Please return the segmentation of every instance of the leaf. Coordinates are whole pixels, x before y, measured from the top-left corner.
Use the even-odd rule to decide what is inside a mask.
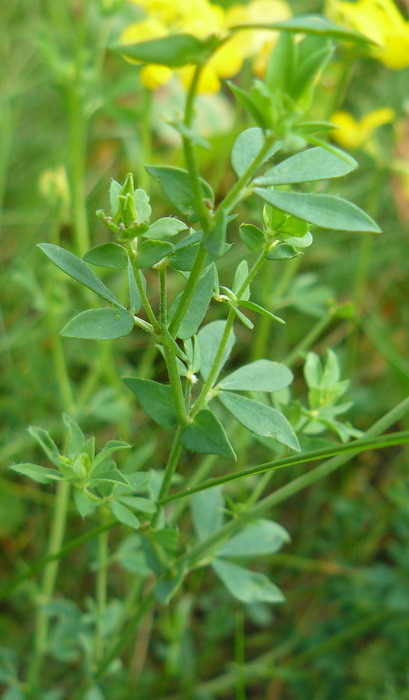
[[[123,306],[103,283],[87,266],[81,259],[68,251],[60,247],[53,244],[44,243],[37,245],[53,263],[71,277],[93,291],[98,295],[115,306],[120,308],[124,308]]]
[[[10,466],[10,469],[39,483],[44,484],[49,484],[55,481],[59,481],[63,479],[62,475],[56,471],[42,466],[29,463],[23,463]]]
[[[198,538],[201,541],[212,535],[219,530],[223,526],[224,516],[224,500],[222,487],[217,486],[204,492],[197,493],[192,497],[191,504],[192,515],[194,527]]]
[[[266,84],[270,90],[287,93],[288,89],[291,84],[296,64],[297,48],[294,35],[288,32],[284,32],[279,35],[277,42],[270,54],[267,65],[265,80]]]
[[[372,218],[355,205],[343,199],[329,195],[298,193],[267,190],[255,188],[254,192],[269,204],[279,209],[323,228],[348,231],[380,233],[381,231]]]
[[[158,383],[149,379],[127,378],[122,378],[125,384],[137,397],[142,407],[151,418],[160,425],[166,428],[173,428],[178,424],[177,415],[174,404],[171,386]]]
[[[209,253],[217,257],[221,256],[225,252],[226,238],[226,231],[228,218],[226,212],[223,211],[214,221],[212,228],[203,237],[203,246]]]
[[[99,469],[97,473],[95,471],[90,479],[89,483],[96,486],[100,483],[111,484],[115,484],[132,488],[132,487],[126,476],[119,471],[116,467],[114,462],[112,461],[108,464],[113,465],[108,470],[100,473]]]
[[[98,466],[114,453],[120,450],[126,449],[130,449],[131,445],[123,441],[117,440],[111,440],[106,443],[102,449],[98,454],[93,461],[92,467],[90,471],[90,475],[94,475]]]
[[[60,332],[61,336],[66,337],[96,340],[107,340],[114,339],[125,336],[132,332],[134,325],[133,315],[124,309],[90,309],[79,314],[69,321]]]
[[[183,34],[181,33],[150,40],[135,44],[114,46],[113,49],[124,56],[146,63],[150,63],[167,66],[171,68],[176,68],[191,64],[199,64],[206,60],[216,49],[221,43],[219,39],[213,35],[203,41],[189,34]]]
[[[257,252],[261,250],[265,242],[264,234],[262,230],[255,226],[251,224],[242,224],[239,229],[239,234],[242,241],[247,248],[253,252]]]
[[[217,282],[217,274],[215,265],[213,263],[205,272],[199,282],[195,293],[191,301],[187,312],[180,325],[177,336],[182,339],[188,339],[196,333],[205,316],[211,300],[214,286]]]
[[[111,511],[118,521],[134,529],[138,529],[140,525],[140,521],[138,519],[128,508],[117,501],[113,500],[114,501],[110,501],[109,506]]]
[[[262,128],[252,127],[242,132],[237,138],[233,146],[231,157],[232,167],[238,177],[242,176],[246,171],[264,146],[265,138]],[[280,148],[282,142],[276,142],[267,154],[260,165],[270,159]]]
[[[98,505],[96,501],[92,500],[85,492],[75,489],[74,494],[74,498],[75,504],[80,515],[84,518],[86,517],[94,511]]]
[[[154,513],[156,510],[156,505],[150,500],[142,497],[132,496],[121,496],[118,500],[125,505],[133,509],[146,513]]]
[[[226,80],[227,84],[237,100],[253,119],[261,128],[265,128],[266,126],[265,120],[263,114],[254,103],[245,91],[239,88],[233,83]]]
[[[85,443],[85,437],[80,427],[68,414],[64,413],[63,416],[63,421],[67,430],[68,435],[67,446],[67,452],[68,456],[76,456],[80,454]]]
[[[125,248],[117,244],[110,242],[92,248],[83,256],[83,260],[96,266],[117,270],[126,268],[128,264],[128,255]]]
[[[204,326],[198,333],[197,337],[200,350],[201,364],[200,371],[204,379],[207,379],[216,357],[217,351],[225,329],[226,321],[218,320]],[[230,331],[229,337],[226,348],[219,366],[218,371],[220,372],[230,354],[235,342],[234,332]]]
[[[257,435],[264,437],[271,437],[293,449],[298,451],[300,449],[297,438],[292,427],[285,416],[272,407],[252,400],[229,391],[221,391],[217,397],[221,402],[240,423],[249,430]]]
[[[238,301],[239,305],[254,311],[259,314],[269,318],[281,324],[285,324],[285,321],[271,312],[256,303],[241,299]]]
[[[156,584],[154,588],[155,597],[164,605],[168,605],[169,603],[180,588],[183,582],[187,572],[185,567],[181,567],[178,571],[176,575],[171,575],[163,579]]]
[[[149,537],[160,546],[167,551],[175,552],[178,548],[179,540],[179,531],[174,528],[161,528],[149,531]]]
[[[194,194],[189,175],[187,171],[173,166],[145,166],[147,171],[159,184],[163,193],[169,200],[180,212],[186,216],[193,216],[196,212],[196,207]],[[212,188],[204,180],[200,179],[204,197],[214,202],[214,194]]]
[[[217,558],[212,564],[213,569],[226,587],[233,596],[244,603],[255,603],[260,602],[279,603],[284,601],[284,597],[280,590],[263,574],[248,570],[235,564]]]
[[[287,243],[278,243],[277,245],[273,245],[269,250],[266,255],[266,260],[283,260],[292,259],[299,256],[301,254],[295,246]]]
[[[269,170],[262,177],[255,179],[255,184],[262,186],[271,185],[300,183],[312,181],[336,178],[346,175],[357,168],[358,164],[351,156],[344,154],[344,158],[339,157],[323,148],[317,147],[305,150],[283,161]]]
[[[237,306],[228,300],[224,301],[227,305],[234,313],[243,324],[244,325],[251,330],[255,327],[251,320],[240,311]]]
[[[59,450],[57,446],[47,431],[41,428],[34,426],[30,426],[28,429],[29,434],[37,441],[49,459],[57,468],[60,464],[60,455]]]
[[[135,261],[135,266],[140,269],[141,269],[153,266],[165,257],[173,252],[175,248],[173,244],[169,242],[158,240],[144,240],[139,244]]]
[[[223,544],[217,551],[217,556],[250,557],[271,554],[277,552],[286,543],[291,540],[287,532],[281,525],[269,520],[260,520],[247,526],[239,533]]]
[[[365,36],[356,32],[340,26],[321,16],[308,15],[302,16],[301,15],[282,22],[270,23],[245,23],[231,27],[229,31],[240,31],[244,29],[260,29],[264,31],[272,30],[273,31],[283,31],[299,33],[322,35],[345,40],[368,44],[373,42]]]
[[[208,409],[204,409],[199,412],[188,426],[182,433],[181,438],[181,443],[187,448],[194,452],[205,454],[219,454],[236,459],[236,456],[222,425],[214,413]]]
[[[235,272],[232,290],[236,296],[248,276],[249,270],[247,261],[243,260],[238,266]],[[243,292],[243,299],[248,300],[250,296],[250,288],[248,284]]]
[[[152,211],[151,207],[149,203],[150,199],[147,193],[141,188],[134,189],[133,197],[135,206],[136,220],[138,224],[148,223],[151,215]]]
[[[137,314],[140,310],[142,306],[142,299],[135,279],[135,275],[132,264],[129,260],[128,263],[128,286],[129,290],[130,310],[131,314]],[[147,284],[144,276],[140,273],[142,279],[142,283],[145,289]]]
[[[241,367],[226,377],[220,382],[219,387],[224,390],[256,391],[269,392],[279,391],[289,385],[293,378],[293,374],[285,365],[267,360],[262,359]]]
[[[162,239],[168,237],[174,236],[184,230],[188,229],[187,225],[175,218],[171,217],[164,217],[151,224],[147,232],[143,236],[144,238],[155,239]]]

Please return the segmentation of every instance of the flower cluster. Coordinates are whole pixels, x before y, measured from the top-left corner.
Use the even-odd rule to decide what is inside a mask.
[[[409,66],[409,21],[406,21],[392,0],[358,0],[354,2],[335,0],[327,0],[326,14],[336,22],[361,33],[375,43],[370,49],[371,55],[388,68],[398,70]]]
[[[239,72],[245,59],[249,57],[255,58],[255,71],[262,74],[267,56],[274,42],[274,34],[270,31],[255,31],[235,32],[228,36],[231,27],[247,23],[269,23],[287,20],[291,16],[291,12],[285,0],[253,0],[247,5],[235,5],[227,10],[206,0],[130,0],[145,10],[145,18],[131,25],[124,30],[120,40],[122,44],[132,44],[166,36],[170,34],[186,33],[202,39],[212,35],[227,39],[213,54],[202,71],[198,89],[199,93],[215,93],[221,88],[221,79],[231,78]],[[142,67],[140,75],[142,83],[148,88],[153,90],[166,83],[171,79],[175,71],[162,65],[149,64]],[[193,66],[186,66],[176,71],[185,86],[190,84],[193,73]]]

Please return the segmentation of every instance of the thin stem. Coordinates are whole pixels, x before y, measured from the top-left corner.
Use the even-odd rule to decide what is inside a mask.
[[[283,362],[289,367],[292,366],[300,355],[311,347],[324,331],[329,326],[336,315],[337,312],[331,311],[317,322],[292,351],[287,356]]]
[[[143,283],[142,274],[140,269],[136,267],[135,260],[135,254],[130,243],[129,242],[126,246],[131,262],[138,290],[141,296],[142,302],[149,320],[154,329],[156,333],[160,333],[160,326],[157,320],[152,308],[149,300]]]
[[[182,429],[178,428],[175,434],[171,450],[165,470],[165,472],[158,498],[158,502],[162,501],[167,496],[171,483],[174,474],[178,463],[181,451],[180,437]],[[157,511],[152,519],[151,524],[152,529],[157,523],[161,512],[161,508],[159,505]]]
[[[223,334],[211,369],[199,395],[192,407],[191,416],[193,417],[206,405],[208,398],[208,394],[212,387],[214,382],[218,375],[223,357],[235,319],[234,309],[230,309]],[[254,264],[242,284],[237,293],[239,299],[249,286],[254,278],[261,268],[265,259],[265,248],[257,258]]]
[[[108,531],[103,531],[98,538],[98,566],[96,584],[96,597],[98,618],[97,623],[96,650],[96,659],[100,659],[104,652],[104,622],[106,613],[107,593],[108,556]]]
[[[165,327],[167,326],[167,314],[168,316],[167,307],[167,283],[166,266],[161,265],[158,269],[159,276],[160,282],[160,310],[159,314],[160,320],[160,324]]]
[[[179,329],[181,323],[189,307],[201,276],[204,268],[204,264],[207,256],[207,252],[203,246],[199,246],[198,253],[187,283],[179,301],[176,309],[169,326],[169,331],[173,338],[175,337]]]
[[[171,386],[178,420],[180,427],[185,427],[188,423],[188,417],[186,409],[184,394],[175,355],[173,349],[169,347],[165,336],[163,339],[163,344],[164,356]]]

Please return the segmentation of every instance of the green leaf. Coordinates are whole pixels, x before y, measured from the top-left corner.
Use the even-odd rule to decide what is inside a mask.
[[[44,243],[37,245],[53,263],[71,277],[93,291],[98,295],[115,306],[120,308],[124,308],[123,306],[103,283],[87,266],[81,259],[68,251],[60,247],[53,244]]]
[[[191,35],[182,33],[128,45],[118,45],[112,48],[122,55],[145,63],[163,65],[172,68],[176,68],[191,64],[199,64],[206,60],[218,47],[222,41],[213,35],[206,39],[201,40]]]
[[[239,600],[245,603],[255,603],[259,602],[278,603],[283,602],[284,597],[280,590],[263,574],[248,570],[235,564],[217,558],[212,564],[214,570],[220,579],[232,595]]]
[[[257,252],[261,250],[265,242],[264,234],[262,230],[255,226],[251,224],[242,224],[239,229],[239,234],[242,241],[247,248],[253,252]]]
[[[110,187],[109,191],[110,207],[111,217],[114,219],[118,213],[119,207],[119,202],[118,197],[122,192],[123,186],[118,182],[113,179],[111,179]]]
[[[147,232],[142,235],[146,238],[153,239],[161,239],[173,236],[189,228],[186,224],[173,217],[164,217],[151,224]]]
[[[257,435],[264,437],[271,437],[275,439],[279,442],[295,450],[299,450],[299,444],[292,427],[285,416],[272,407],[252,400],[229,391],[221,391],[217,397],[221,402],[240,423],[249,430]]]
[[[212,297],[214,287],[217,283],[217,273],[215,265],[213,263],[205,272],[199,282],[195,293],[192,299],[187,312],[180,325],[177,336],[182,339],[188,339],[196,333],[205,316]]]
[[[39,483],[44,484],[48,484],[55,481],[59,481],[63,479],[62,475],[52,469],[29,463],[22,463],[10,466],[10,469]]]
[[[226,231],[228,218],[226,212],[223,211],[214,221],[212,228],[203,237],[203,246],[211,255],[218,257],[224,254],[226,242]]]
[[[266,126],[265,120],[263,114],[254,103],[245,91],[239,88],[233,83],[226,81],[230,89],[239,103],[248,113],[253,119],[261,128],[265,128]]]
[[[85,437],[80,427],[68,414],[64,413],[63,416],[63,421],[66,427],[68,435],[67,448],[67,456],[75,456],[79,455],[83,448],[85,443]]]
[[[297,48],[294,35],[288,32],[283,32],[280,35],[269,57],[266,72],[265,81],[267,86],[273,91],[288,92],[288,88],[291,84],[295,68],[296,62]]]
[[[284,260],[291,259],[297,257],[301,254],[299,250],[293,245],[286,243],[281,243],[272,246],[269,250],[266,255],[266,260]]]
[[[125,505],[133,509],[146,513],[154,513],[156,510],[156,505],[150,500],[146,498],[134,496],[121,496],[118,500]]]
[[[251,330],[255,327],[251,320],[240,311],[237,306],[227,299],[225,302],[227,305],[234,313],[243,324],[244,325]]]
[[[96,266],[117,270],[126,268],[128,264],[128,256],[126,250],[120,245],[110,242],[92,248],[83,256],[83,260]]]
[[[256,391],[269,392],[279,391],[289,385],[293,378],[293,374],[285,365],[267,360],[261,359],[247,365],[243,366],[229,375],[220,382],[219,387],[224,390]]]
[[[111,440],[106,443],[102,449],[97,455],[93,461],[92,467],[89,474],[95,475],[96,470],[98,466],[114,453],[121,450],[126,449],[130,449],[131,445],[123,441],[119,440]]]
[[[90,309],[79,314],[69,321],[59,333],[64,337],[99,340],[109,340],[125,336],[132,332],[134,325],[133,315],[124,309]]]
[[[343,199],[329,195],[300,193],[266,190],[255,187],[254,192],[269,204],[279,209],[323,228],[347,231],[381,233],[380,229],[372,218],[355,205]]]
[[[142,306],[142,299],[135,279],[135,275],[132,264],[128,260],[128,286],[129,290],[130,310],[131,314],[137,314],[140,310]],[[147,285],[145,277],[140,273],[142,279],[142,283],[145,289]]]
[[[317,147],[305,150],[283,161],[269,170],[262,177],[255,179],[255,184],[262,186],[271,185],[300,183],[328,179],[337,178],[345,175],[357,168],[358,164],[351,156],[344,154],[344,158],[339,157],[323,148]]]
[[[142,407],[151,418],[160,425],[166,428],[172,428],[176,426],[178,422],[171,387],[168,385],[161,384],[150,379],[124,378],[123,381],[128,388],[136,395]]]
[[[230,31],[241,31],[245,29],[259,29],[265,31],[281,31],[310,34],[322,35],[344,40],[367,44],[373,42],[365,36],[356,32],[340,26],[321,16],[309,15],[300,16],[292,18],[283,22],[269,23],[248,23],[230,27]]]
[[[260,520],[247,526],[239,533],[223,544],[217,551],[217,556],[245,557],[249,557],[265,555],[274,553],[281,549],[284,544],[291,540],[287,532],[281,525],[269,520]],[[200,495],[196,494],[194,498]]]
[[[179,531],[174,528],[162,528],[158,529],[149,531],[149,537],[157,544],[167,551],[175,552],[178,548],[179,540]]]
[[[288,91],[290,95],[295,101],[299,101],[306,97],[307,101],[302,103],[302,106],[308,107],[310,103],[313,92],[313,87],[325,66],[329,61],[334,51],[334,43],[327,37],[308,35],[298,44],[297,51],[297,65]]]
[[[75,504],[80,515],[84,518],[91,514],[95,510],[98,505],[96,501],[92,500],[85,492],[75,489],[74,494],[74,498]]]
[[[171,166],[145,166],[147,171],[159,184],[163,193],[168,199],[180,212],[186,216],[193,216],[196,212],[196,207],[194,194],[191,183],[189,173],[185,170]],[[214,194],[212,189],[208,183],[201,179],[201,183],[203,192],[203,196],[213,202],[214,200]]]
[[[232,167],[238,177],[243,175],[264,146],[265,138],[263,130],[257,127],[252,127],[242,132],[237,138],[233,146],[231,157]],[[278,142],[272,146],[270,150],[265,156],[262,162],[267,162],[279,149],[282,143]]]
[[[139,244],[135,261],[135,264],[137,268],[141,269],[153,266],[165,257],[175,251],[175,249],[172,243],[160,240],[144,240]]]
[[[109,465],[106,465],[108,471],[101,472],[100,474],[100,469],[96,470],[93,474],[89,481],[90,484],[96,486],[100,483],[110,484],[114,484],[127,487],[132,489],[132,486],[127,477],[118,470],[115,465],[116,462],[110,461]],[[109,469],[108,468],[111,465]]]
[[[248,276],[249,270],[247,261],[243,260],[238,266],[235,272],[233,284],[232,291],[236,296]],[[250,289],[249,285],[243,290],[243,299],[248,300],[250,296]]]
[[[125,506],[118,502],[119,501],[114,500],[109,503],[109,506],[112,513],[116,518],[120,522],[134,529],[138,529],[140,525],[140,522],[136,516]]]
[[[176,575],[168,575],[157,583],[154,588],[155,597],[157,598],[162,605],[168,605],[169,603],[180,588],[183,582],[187,572],[185,567],[181,567],[178,571]]]
[[[204,326],[198,333],[197,337],[200,350],[201,364],[200,370],[203,378],[207,379],[216,357],[217,351],[225,329],[226,321],[218,320]],[[226,348],[219,366],[218,371],[219,373],[230,355],[235,342],[234,332],[230,331],[229,337]]]
[[[198,493],[193,496],[191,502],[192,517],[194,526],[197,536],[200,541],[205,540],[223,527],[224,517],[224,501],[222,487],[217,486],[204,492]]]
[[[151,207],[149,203],[150,199],[147,193],[141,188],[134,189],[133,198],[135,206],[136,218],[136,223],[141,224],[148,223],[151,215],[152,211]]]
[[[30,426],[28,429],[29,434],[37,441],[49,459],[57,468],[60,464],[60,455],[59,450],[57,446],[47,431],[41,428],[34,426]]]
[[[211,410],[205,409],[198,413],[186,429],[182,432],[181,439],[181,443],[191,451],[203,454],[219,454],[236,459],[236,456],[222,425],[214,413]]]
[[[262,315],[281,324],[285,324],[285,321],[271,312],[256,303],[241,299],[238,303],[242,306]]]

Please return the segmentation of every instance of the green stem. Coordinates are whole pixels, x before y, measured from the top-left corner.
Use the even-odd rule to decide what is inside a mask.
[[[164,499],[168,494],[172,479],[178,463],[181,451],[180,437],[182,429],[178,428],[175,434],[170,454],[165,470],[165,472],[158,498],[158,502]],[[151,527],[154,528],[158,521],[161,512],[161,508],[159,505],[157,511],[151,521]]]
[[[257,155],[233,187],[222,201],[214,214],[215,218],[223,211],[227,213],[233,208],[242,196],[243,192],[252,176],[257,169],[263,162],[268,152],[272,147],[274,140],[273,134],[269,134],[265,139],[264,144]]]
[[[159,276],[160,282],[160,310],[159,314],[160,320],[160,324],[165,327],[167,326],[167,315],[168,317],[167,308],[167,285],[166,266],[161,265],[158,269]]]
[[[221,363],[229,338],[235,319],[234,309],[230,309],[223,334],[211,369],[199,395],[192,407],[191,416],[194,417],[206,404],[208,400],[208,395],[219,372]],[[254,264],[242,284],[237,293],[238,300],[249,286],[254,278],[261,268],[265,259],[265,248],[257,258]]]
[[[336,312],[330,312],[319,320],[303,338],[293,350],[287,356],[283,362],[289,367],[292,366],[300,355],[311,347],[327,327],[329,326],[336,315]]]
[[[43,576],[41,587],[41,597],[37,614],[34,644],[34,657],[28,675],[28,684],[33,693],[37,692],[44,657],[47,647],[49,619],[46,607],[52,597],[55,585],[59,564],[58,559],[47,564]],[[65,531],[66,520],[69,498],[70,486],[68,482],[60,481],[57,486],[55,505],[51,525],[51,529],[48,550],[48,557],[54,557],[61,549]]]
[[[203,271],[207,253],[203,246],[199,246],[198,253],[187,283],[179,301],[176,309],[169,326],[169,331],[173,338],[175,337],[179,329],[181,323],[189,307],[197,287],[199,281]]]
[[[156,333],[160,334],[160,325],[157,320],[152,308],[145,289],[143,282],[141,270],[136,266],[135,261],[135,254],[130,243],[127,243],[125,246],[128,252],[135,278],[138,289],[141,296],[142,302],[149,320],[154,329]]]
[[[188,423],[188,417],[186,409],[185,399],[182,385],[174,352],[172,348],[170,348],[165,337],[163,337],[163,347],[165,360],[174,400],[176,412],[178,417],[179,426],[182,428],[186,427]]]
[[[96,648],[96,659],[100,659],[103,655],[104,651],[104,622],[106,613],[107,595],[108,554],[108,531],[103,531],[98,538],[98,566],[96,584],[96,597],[98,618],[97,623]]]

